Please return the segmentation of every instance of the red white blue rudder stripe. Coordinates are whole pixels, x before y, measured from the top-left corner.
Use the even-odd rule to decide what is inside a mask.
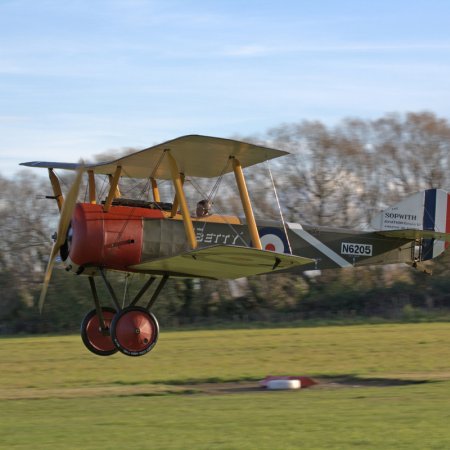
[[[428,189],[414,194],[393,206],[386,209],[372,219],[372,226],[378,230],[401,230],[403,229],[432,231],[444,233],[450,233],[450,194],[442,189]],[[445,242],[433,239],[422,239],[422,260],[432,259],[440,254],[445,250],[446,246]]]
[[[443,190],[439,189],[429,189],[424,192],[424,204],[423,229],[426,230],[450,233],[450,194]],[[422,244],[422,260],[428,260],[434,258],[442,253],[447,247],[446,242],[440,240],[430,239],[423,239]]]

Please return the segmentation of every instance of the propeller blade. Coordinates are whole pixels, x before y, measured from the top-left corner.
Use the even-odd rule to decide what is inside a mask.
[[[64,244],[74,209],[75,208],[79,190],[81,183],[83,171],[83,166],[80,166],[77,172],[75,180],[65,198],[61,211],[56,240],[52,248],[45,274],[42,288],[38,304],[41,314],[43,308],[49,284],[57,255],[58,255],[60,249]]]
[[[57,234],[57,238],[55,242],[55,246],[58,247],[56,253],[65,242],[67,233],[76,203],[80,186],[82,181],[83,167],[80,167],[77,172],[75,180],[65,198],[61,211],[60,218],[58,226]]]
[[[49,283],[52,273],[58,251],[56,250],[56,246],[54,243],[47,266],[42,287],[38,304],[40,313],[42,313],[43,308],[48,288]]]

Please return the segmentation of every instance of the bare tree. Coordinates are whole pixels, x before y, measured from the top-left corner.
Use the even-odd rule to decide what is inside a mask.
[[[47,258],[50,252],[51,244],[51,219],[57,211],[57,207],[48,200],[36,197],[48,193],[48,187],[42,179],[27,171],[20,172],[15,179],[0,178],[0,270],[3,275],[7,274],[8,288],[2,288],[1,303],[1,316],[7,315],[22,302],[29,306],[33,305],[33,291],[41,281]]]
[[[330,128],[319,122],[304,121],[298,124],[286,125],[270,130],[268,134],[274,146],[291,152],[295,155],[290,157],[290,164],[285,162],[284,176],[280,176],[280,183],[283,183],[281,196],[288,212],[288,219],[312,224],[323,225],[333,223],[339,226],[350,226],[359,220],[355,205],[364,188],[363,181],[355,167],[355,161],[362,160],[363,144],[352,137]]]
[[[427,112],[409,113],[404,116],[397,114],[389,114],[377,120],[372,122],[373,134],[373,144],[377,157],[376,162],[383,167],[383,182],[380,186],[381,193],[389,200],[396,200],[400,197],[422,189],[438,187],[449,189],[450,149],[450,123],[445,119],[436,117],[435,113]]]

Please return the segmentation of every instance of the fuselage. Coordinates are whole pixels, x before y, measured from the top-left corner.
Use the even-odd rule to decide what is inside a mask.
[[[62,251],[62,257],[67,270],[80,274],[93,274],[100,267],[111,270],[134,272],[143,272],[133,267],[145,262],[170,257],[190,250],[180,214],[170,219],[170,213],[161,209],[130,206],[112,206],[108,212],[104,212],[101,205],[86,203],[78,203],[73,215],[67,242]],[[288,222],[284,228],[279,222],[258,220],[258,229],[263,249],[310,258],[315,262],[301,266],[293,271],[318,269],[341,268],[364,265],[412,262],[414,258],[414,242],[403,239],[384,239],[375,232],[369,232],[308,226]],[[212,216],[192,218],[194,230],[199,248],[215,245],[252,246],[251,240],[245,220],[234,216]]]

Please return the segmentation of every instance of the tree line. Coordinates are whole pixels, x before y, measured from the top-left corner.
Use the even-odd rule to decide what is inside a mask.
[[[371,219],[378,211],[417,191],[435,187],[450,190],[450,121],[431,112],[413,112],[404,114],[387,114],[375,120],[345,119],[333,126],[317,121],[304,121],[279,125],[259,135],[234,137],[291,152],[289,156],[246,170],[250,193],[257,218],[268,218],[281,221],[278,203],[273,193],[271,175],[276,186],[285,221],[349,228],[367,229]],[[450,308],[450,258],[447,254],[429,264],[434,272],[433,278],[405,266],[388,266],[329,271],[298,276],[284,274],[255,277],[234,281],[188,280],[170,280],[153,309],[161,323],[169,326],[204,325],[234,322],[279,322],[349,318],[355,317],[412,318],[425,312],[437,315],[446,313]],[[67,274],[55,269],[43,315],[39,314],[36,303],[58,216],[56,204],[42,197],[51,193],[48,180],[29,171],[22,171],[12,178],[0,177],[0,334],[66,332],[75,332],[84,314],[93,308],[87,278]],[[214,202],[216,212],[243,215],[232,177],[224,176]],[[134,294],[142,282],[137,275],[113,274],[110,279],[125,301]],[[215,180],[186,180],[187,199],[193,209],[199,196],[214,192]],[[127,197],[148,195],[148,184],[127,180],[120,186]],[[170,183],[162,183],[162,192],[169,200],[173,194]],[[67,187],[71,184],[71,174],[61,174]],[[107,303],[108,295],[99,282],[100,295]],[[82,188],[80,199],[87,193]]]

